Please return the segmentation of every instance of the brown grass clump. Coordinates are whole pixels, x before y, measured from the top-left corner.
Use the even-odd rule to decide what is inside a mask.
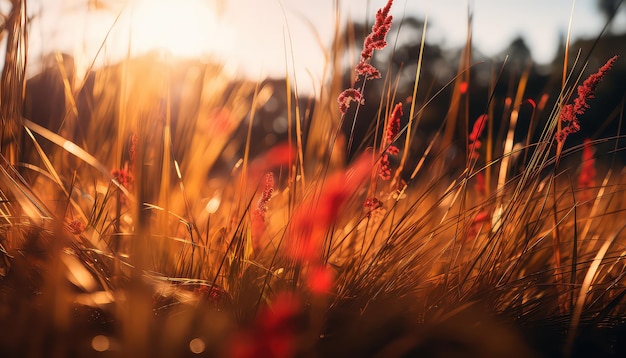
[[[368,357],[455,356],[494,357],[622,355],[626,348],[619,339],[624,331],[626,274],[623,215],[626,198],[619,165],[601,166],[618,148],[619,136],[585,141],[583,145],[564,146],[601,81],[621,59],[613,57],[578,88],[578,99],[566,104],[580,74],[573,71],[552,110],[545,112],[546,100],[523,98],[528,74],[522,75],[505,102],[500,144],[496,141],[493,92],[486,111],[470,124],[464,98],[472,93],[467,68],[462,67],[444,89],[417,103],[422,57],[418,57],[412,97],[399,101],[397,75],[372,64],[374,50],[383,50],[395,25],[390,15],[392,0],[379,10],[356,66],[357,80],[348,88],[341,87],[339,64],[332,79],[308,105],[293,96],[291,78],[286,79],[288,130],[283,142],[275,139],[262,150],[256,127],[260,113],[280,89],[272,82],[231,81],[220,66],[157,56],[125,59],[121,64],[91,71],[83,82],[69,81],[63,56],[55,57],[67,106],[64,120],[52,129],[53,118],[23,118],[24,88],[25,0],[15,2],[5,29],[9,40],[1,88],[3,129],[0,166],[0,351],[7,356],[166,356],[268,357],[327,356]],[[445,122],[431,136],[421,135],[417,127],[428,104],[445,90],[453,91]],[[364,102],[380,104],[364,143],[353,142]],[[533,124],[542,113],[544,122],[522,138],[514,129],[523,106],[532,107]],[[377,98],[366,97],[365,85],[376,78],[382,89]],[[462,124],[464,138],[453,137]],[[355,154],[344,163],[345,153]]]

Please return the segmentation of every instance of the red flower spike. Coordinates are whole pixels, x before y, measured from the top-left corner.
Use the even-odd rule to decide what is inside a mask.
[[[268,209],[267,205],[270,200],[274,190],[274,178],[272,172],[265,174],[265,187],[261,197],[258,202],[255,210],[253,211],[251,221],[251,229],[254,248],[256,250],[260,249],[260,238],[265,229],[265,224],[266,214]]]
[[[392,145],[390,146],[388,146],[386,150],[386,153],[390,155],[398,155],[400,150],[396,146]]]
[[[261,197],[258,202],[256,211],[262,214],[262,218],[265,219],[265,214],[267,211],[267,204],[271,198],[274,190],[274,179],[273,174],[270,172],[265,175],[265,187]]]
[[[478,234],[479,234],[482,227],[488,222],[489,218],[489,212],[486,210],[482,210],[475,216],[469,228],[468,233],[466,237],[466,241],[477,238]]]
[[[326,266],[318,266],[316,267],[311,267],[308,273],[307,284],[311,292],[315,294],[321,295],[328,294],[332,288],[334,283],[334,274],[330,268]]]
[[[469,86],[468,82],[464,82],[466,81],[462,82],[461,82],[459,86],[459,92],[462,94],[466,94]]]
[[[476,120],[473,126],[472,132],[469,135],[469,141],[472,142],[476,142],[482,134],[483,131],[485,127],[486,122],[488,118],[487,114],[480,115],[477,120]]]
[[[469,142],[469,147],[470,151],[469,156],[470,159],[477,160],[480,156],[478,152],[482,145],[480,138],[485,127],[486,122],[489,117],[485,114],[481,115],[475,122],[472,131],[468,136]]]
[[[386,144],[389,145],[394,141],[400,130],[400,119],[403,114],[402,103],[397,103],[389,119],[386,132]],[[388,148],[388,153],[394,155],[398,153],[390,153]],[[397,148],[394,149],[397,150]]]
[[[383,207],[383,203],[378,199],[374,197],[372,197],[366,199],[363,206],[365,208],[367,217],[370,218],[372,217],[372,213],[379,209]]]
[[[465,242],[476,239],[480,233],[481,228],[485,225],[489,223],[489,212],[486,210],[482,210],[476,215],[470,224],[467,234],[465,238]]]
[[[579,131],[580,127],[578,119],[578,116],[584,114],[585,110],[590,107],[588,100],[594,97],[594,93],[598,85],[608,71],[612,68],[618,57],[619,56],[615,56],[610,59],[595,73],[589,76],[577,89],[577,97],[572,104],[564,105],[561,109],[559,120],[565,125],[555,136],[556,140],[560,143],[564,142],[568,135]]]
[[[125,169],[116,169],[112,170],[111,175],[119,184],[129,189],[133,182],[133,176],[131,172]]]
[[[341,114],[345,115],[350,106],[351,102],[356,102],[361,105],[364,104],[364,99],[361,92],[357,89],[352,88],[348,88],[341,93],[338,97],[338,101]]]
[[[389,159],[389,155],[399,155],[399,148],[392,144],[396,138],[400,130],[400,120],[403,114],[402,103],[397,103],[388,120],[385,136],[385,143],[387,147],[381,157],[379,168],[379,175],[383,180],[387,180],[391,179],[391,167]]]
[[[292,219],[291,233],[286,242],[286,254],[297,262],[305,263],[311,261],[316,261],[317,257],[320,253],[325,228],[316,225],[314,216],[316,212],[309,213],[306,207],[301,207],[294,215]]]
[[[374,197],[370,198],[367,198],[365,201],[363,206],[370,212],[382,207],[383,206],[382,202],[378,199]]]
[[[596,174],[594,152],[590,139],[586,139],[583,144],[582,161],[582,167],[581,172],[578,178],[578,188],[584,190],[593,188],[595,185],[595,180]],[[584,200],[590,199],[588,194],[583,196]]]
[[[192,287],[194,293],[199,296],[200,299],[205,302],[209,302],[215,304],[224,303],[227,297],[223,289],[216,286],[208,285],[196,285]]]
[[[252,181],[261,180],[261,176],[275,168],[291,164],[291,163],[296,157],[296,152],[294,147],[289,145],[286,143],[282,143],[276,145],[270,149],[262,156],[251,162],[250,169],[250,180]]]
[[[374,50],[380,50],[386,47],[387,43],[385,39],[392,23],[392,17],[389,13],[393,0],[388,0],[387,4],[382,8],[377,11],[375,21],[371,31],[365,39],[359,63],[355,66],[356,78],[356,82],[360,79],[376,79],[381,77],[380,71],[370,63]],[[351,102],[364,103],[364,99],[360,91],[353,88],[349,88],[342,92],[338,97],[339,109],[342,115],[345,115],[350,106]]]
[[[370,33],[366,38],[364,42],[364,47],[361,56],[362,61],[368,61],[372,56],[374,50],[382,50],[387,44],[385,38],[392,24],[392,16],[388,16],[393,0],[389,0],[384,8],[379,9],[376,14],[375,22]]]
[[[381,158],[380,161],[379,175],[381,179],[386,181],[391,179],[391,166],[389,160],[388,153],[384,153]]]
[[[474,219],[474,223],[482,223],[487,221],[489,215],[487,211],[482,211],[478,213]]]
[[[211,128],[217,133],[222,133],[230,131],[232,129],[231,114],[230,110],[224,107],[220,108],[217,108],[211,111],[209,115],[209,120],[211,124]]]
[[[234,358],[243,358],[266,357],[285,358],[294,356],[295,352],[298,334],[298,320],[302,312],[302,304],[295,296],[287,294],[280,294],[276,298],[271,306],[264,308],[258,316],[252,329],[239,332],[232,337],[229,343],[229,350],[226,356]]]
[[[66,224],[66,226],[69,232],[75,235],[78,235],[82,233],[85,229],[85,225],[80,221],[76,219],[73,220]]]
[[[376,79],[381,78],[381,74],[380,74],[379,70],[369,63],[365,62],[361,61],[363,62],[359,62],[355,68],[355,71],[357,74],[356,78],[357,82],[360,77],[365,77],[369,79]]]
[[[294,160],[296,156],[296,152],[294,148],[285,143],[275,146],[266,152],[265,156],[263,157],[265,169],[271,169],[271,168],[292,164],[289,162]]]
[[[286,254],[293,259],[302,263],[316,262],[321,252],[321,248],[326,232],[337,219],[343,206],[362,183],[371,173],[372,164],[370,155],[364,154],[346,171],[337,173],[327,179],[318,200],[311,199],[304,202],[298,207],[291,221],[288,238],[286,242]]]

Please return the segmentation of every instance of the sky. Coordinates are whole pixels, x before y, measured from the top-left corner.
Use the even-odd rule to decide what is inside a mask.
[[[320,83],[324,60],[324,51],[331,43],[336,15],[335,0],[36,0],[30,0],[30,13],[35,13],[39,20],[30,31],[31,58],[54,51],[62,51],[72,54],[85,64],[97,57],[97,63],[116,62],[130,52],[137,54],[165,46],[177,55],[215,57],[226,63],[227,71],[256,79],[268,76],[283,77],[286,71],[295,74],[298,83],[305,89]],[[414,16],[423,18],[428,14],[427,40],[447,48],[462,46],[467,36],[466,29],[468,6],[473,14],[472,35],[475,48],[488,57],[498,55],[515,37],[522,36],[528,45],[535,60],[545,64],[555,56],[561,40],[567,31],[573,7],[572,28],[573,38],[597,36],[605,22],[592,0],[395,0],[391,12],[397,25],[400,18]],[[345,24],[347,20],[362,21],[367,17],[371,23],[376,9],[385,5],[386,0],[339,0],[341,23]],[[621,11],[614,26],[618,30],[626,29],[626,11]],[[391,39],[396,35],[392,26]],[[37,72],[35,60],[32,71]]]

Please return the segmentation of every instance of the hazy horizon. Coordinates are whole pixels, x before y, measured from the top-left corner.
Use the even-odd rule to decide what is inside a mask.
[[[78,58],[83,68],[93,59],[112,26],[114,26],[101,53],[99,63],[110,63],[125,57],[129,50],[136,55],[165,46],[176,54],[191,57],[213,56],[225,62],[230,71],[255,79],[267,76],[276,77],[285,76],[286,66],[304,89],[311,88],[311,82],[319,84],[325,59],[323,50],[329,48],[334,31],[335,15],[334,0],[322,0],[315,2],[264,0],[231,0],[227,1],[187,0],[183,2],[168,0],[132,0],[132,6],[123,7],[121,0],[112,1],[110,10],[89,8],[86,0],[67,0],[56,2],[33,1],[29,4],[31,12],[38,13],[40,19],[30,31],[31,58],[54,51],[66,52]],[[539,1],[531,0],[525,2],[489,0],[396,1],[391,12],[395,20],[390,39],[396,37],[398,21],[404,17],[424,18],[428,12],[427,41],[446,49],[462,46],[467,36],[468,5],[472,13],[472,39],[475,49],[489,57],[501,53],[516,37],[522,37],[529,47],[534,60],[540,63],[547,63],[553,59],[567,30],[574,0]],[[604,25],[604,19],[596,6],[596,0],[577,0],[572,19],[572,39],[597,36]],[[385,0],[345,0],[340,2],[341,24],[345,25],[348,20],[371,23],[376,9],[384,6]],[[621,11],[612,28],[620,32],[626,30],[626,11]],[[38,69],[31,66],[31,74]],[[129,44],[129,33],[134,35]]]

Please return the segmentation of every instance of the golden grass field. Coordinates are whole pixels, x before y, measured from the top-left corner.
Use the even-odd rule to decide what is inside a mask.
[[[536,99],[525,96],[529,71],[519,73],[505,97],[487,95],[483,116],[469,117],[468,104],[472,91],[470,38],[459,60],[458,70],[445,87],[422,91],[422,55],[410,60],[416,65],[411,96],[398,95],[398,73],[375,65],[373,55],[389,46],[400,21],[387,14],[394,1],[383,2],[357,55],[350,86],[344,86],[341,53],[350,45],[338,39],[328,51],[327,80],[315,98],[296,98],[297,84],[289,77],[283,81],[233,81],[221,66],[154,55],[127,59],[117,65],[93,70],[86,79],[77,78],[67,56],[50,56],[51,80],[62,88],[45,106],[26,91],[27,0],[16,0],[4,23],[7,48],[1,83],[2,140],[0,149],[0,350],[2,356],[257,357],[445,357],[622,356],[626,349],[621,339],[626,329],[625,196],[619,133],[576,142],[576,132],[585,133],[586,113],[600,99],[603,82],[625,58],[608,56],[592,63],[587,55],[569,48],[556,75],[560,83]],[[283,95],[288,127],[283,139],[259,135],[259,113],[277,95]],[[447,113],[438,113],[440,128],[426,136],[419,126],[431,100],[441,98],[440,90],[449,94]],[[606,121],[621,125],[623,102]],[[352,129],[365,124],[370,130],[357,143]],[[515,131],[519,120],[530,124],[524,136]],[[374,83],[382,90],[374,96],[364,90]],[[379,108],[373,113],[359,110],[367,103]],[[491,79],[494,88],[499,79],[497,67]]]

